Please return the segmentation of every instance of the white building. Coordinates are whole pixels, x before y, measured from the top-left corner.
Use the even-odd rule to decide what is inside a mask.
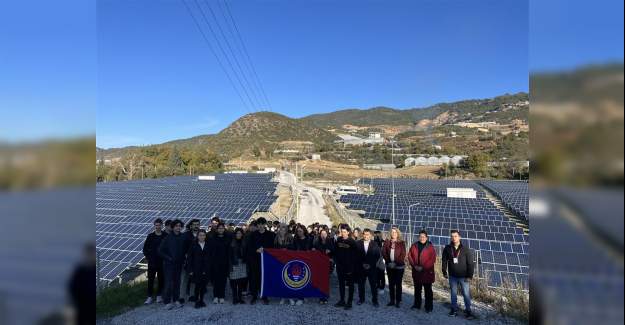
[[[451,160],[452,159],[448,156],[447,156],[444,155],[439,158],[439,163],[442,165],[449,165]]]
[[[461,165],[465,157],[457,155],[452,157],[451,157],[450,161],[451,165],[457,166]]]
[[[434,156],[432,156],[427,159],[427,164],[431,166],[441,165],[440,164],[440,162],[438,158]]]

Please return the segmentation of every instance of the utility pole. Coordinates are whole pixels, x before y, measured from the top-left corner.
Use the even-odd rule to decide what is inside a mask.
[[[391,158],[393,166],[391,170],[392,190],[392,223],[394,226],[396,221],[395,216],[395,189],[394,174],[394,170],[395,168],[393,154],[392,154],[391,154]],[[391,149],[392,153],[393,153],[394,149],[394,142],[392,138],[391,141]]]

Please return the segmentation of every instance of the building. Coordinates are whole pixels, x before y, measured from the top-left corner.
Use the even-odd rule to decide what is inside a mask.
[[[312,160],[321,160],[321,155],[319,154],[312,154],[311,157]]]
[[[393,164],[363,164],[363,168],[365,169],[376,170],[391,170],[396,168],[397,167]]]

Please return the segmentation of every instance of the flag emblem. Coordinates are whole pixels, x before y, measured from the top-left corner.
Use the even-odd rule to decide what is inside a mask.
[[[298,290],[305,287],[310,281],[310,269],[306,263],[302,261],[298,260],[294,260],[287,263],[283,268],[283,273],[282,271],[284,285],[288,287],[293,290]]]

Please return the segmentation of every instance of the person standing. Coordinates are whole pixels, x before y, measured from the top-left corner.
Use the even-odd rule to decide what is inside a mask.
[[[377,271],[377,281],[378,295],[384,294],[384,290],[386,285],[386,279],[385,268],[380,267],[376,267]],[[382,248],[384,244],[384,240],[382,234],[382,232],[376,230],[374,233],[374,240],[378,246],[378,247]]]
[[[146,259],[148,265],[147,278],[147,297],[145,304],[151,304],[153,301],[155,279],[157,279],[158,287],[156,294],[156,303],[163,303],[162,294],[164,286],[163,261],[159,255],[158,250],[162,241],[167,234],[162,231],[163,221],[158,217],[153,223],[154,227],[154,231],[147,236],[143,246],[143,253]]]
[[[193,242],[187,256],[187,266],[190,277],[195,284],[194,295],[196,297],[195,308],[205,307],[204,297],[206,292],[206,288],[210,277],[210,248],[206,241],[207,235],[204,230],[199,230],[197,236],[197,241]]]
[[[246,250],[244,238],[244,231],[240,228],[235,228],[233,238],[230,247],[230,272],[229,276],[231,289],[233,297],[233,304],[244,304],[243,296],[243,292],[245,288],[245,284],[247,281],[247,267],[245,262]]]
[[[251,304],[255,304],[259,296],[262,272],[261,267],[261,255],[265,247],[266,248],[273,248],[275,238],[275,234],[266,228],[267,222],[265,218],[261,217],[256,220],[257,230],[250,234],[248,246],[248,262],[250,265],[250,289],[252,296]],[[264,304],[268,304],[269,302],[268,297],[261,297]]]
[[[353,300],[354,290],[354,269],[358,261],[357,257],[358,251],[356,242],[350,235],[350,228],[346,223],[340,226],[340,232],[341,236],[337,239],[334,252],[334,258],[336,266],[339,286],[340,300],[335,306],[338,307],[343,307],[347,310],[351,309]],[[348,295],[347,302],[345,299],[345,287],[348,287]]]
[[[220,222],[216,229],[215,235],[210,239],[211,259],[211,275],[213,286],[213,294],[214,298],[213,303],[218,304],[223,304],[225,301],[225,289],[230,266],[230,257],[229,255],[231,240],[226,231],[225,223]]]
[[[190,281],[190,276],[188,270],[185,264],[181,275],[181,289],[180,287],[181,296],[179,300],[182,305],[188,297],[188,302],[195,302],[197,298],[193,295],[191,295],[191,292],[194,292],[193,288],[196,284]],[[187,223],[186,230],[183,234],[185,241],[185,253],[188,253],[193,243],[196,242],[198,233],[200,228],[200,223],[199,219],[192,219]],[[186,264],[186,256],[185,258],[185,262]]]
[[[402,284],[405,266],[406,250],[405,242],[403,240],[400,230],[396,227],[392,227],[390,233],[389,239],[385,241],[383,249],[383,257],[386,262],[390,299],[388,306],[394,306],[398,308],[400,307],[402,298]]]
[[[163,239],[159,248],[158,252],[163,261],[163,268],[165,276],[165,287],[163,299],[167,309],[171,309],[182,306],[179,300],[180,296],[181,279],[181,275],[186,254],[186,241],[181,232],[183,225],[182,221],[175,219],[172,223],[172,233]]]
[[[278,228],[278,229],[275,236],[274,243],[274,248],[278,249],[282,249],[285,250],[290,248],[292,244],[293,240],[292,236],[289,232],[289,227],[285,224],[281,224]]]
[[[450,234],[451,238],[450,244],[446,245],[442,254],[442,272],[444,277],[449,280],[451,295],[451,310],[448,315],[451,317],[456,317],[458,312],[457,295],[458,286],[461,285],[465,308],[465,315],[467,319],[476,319],[472,313],[471,308],[471,299],[469,281],[473,278],[474,266],[473,254],[470,249],[462,244],[460,234],[458,230],[452,230]]]
[[[307,234],[307,228],[301,224],[296,227],[296,232],[291,245],[290,250],[299,251],[308,251],[312,249],[312,242]],[[304,303],[304,299],[300,298],[294,300],[290,298],[290,305],[296,305],[300,306]]]
[[[433,311],[433,296],[432,285],[435,280],[435,275],[434,268],[436,260],[436,250],[429,240],[427,232],[422,229],[419,233],[418,241],[413,244],[409,250],[408,259],[412,269],[412,276],[414,284],[414,303],[411,309],[420,309],[422,305],[422,289],[425,293],[425,310],[427,314]]]
[[[333,254],[335,247],[335,243],[334,238],[330,236],[327,228],[322,228],[319,233],[319,235],[313,242],[313,250],[319,251],[323,253],[328,257],[330,261],[329,274],[331,275],[333,271],[334,267]],[[320,298],[320,304],[324,305],[327,304],[328,298]]]
[[[370,229],[364,229],[362,235],[363,239],[357,242],[359,265],[361,272],[358,284],[359,298],[358,305],[365,303],[365,292],[366,282],[369,282],[372,298],[372,303],[375,308],[379,306],[378,300],[377,279],[377,264],[381,256],[380,248],[373,239],[372,233]]]

